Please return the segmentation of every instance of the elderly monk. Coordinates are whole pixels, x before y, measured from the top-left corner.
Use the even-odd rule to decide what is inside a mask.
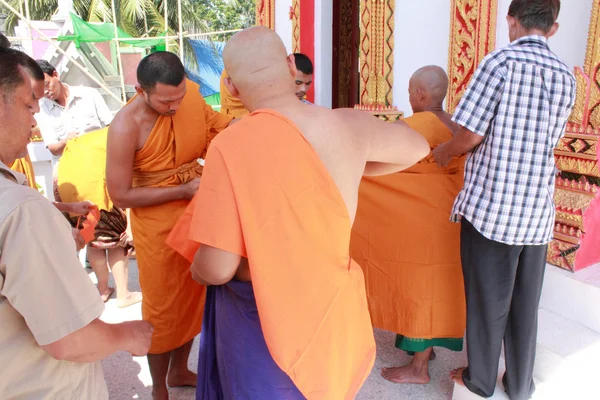
[[[383,376],[392,382],[427,384],[430,380],[428,368],[429,359],[434,357],[433,345],[456,351],[462,350],[462,339],[465,327],[465,303],[460,258],[460,229],[449,221],[447,217],[456,196],[462,187],[464,159],[456,160],[447,168],[440,168],[428,157],[406,171],[382,177],[365,177],[360,187],[358,209],[351,242],[351,256],[362,266],[365,273],[369,306],[374,326],[381,329],[397,332],[396,347],[415,355],[407,366],[384,369]],[[447,92],[448,78],[444,70],[436,66],[428,66],[418,70],[412,77],[409,86],[409,98],[414,115],[404,121],[422,135],[432,148],[452,138],[459,128],[451,120],[451,115],[443,111],[442,104]]]
[[[197,399],[353,399],[370,372],[375,358],[375,345],[364,288],[363,272],[349,257],[349,243],[361,176],[396,172],[410,166],[430,152],[426,141],[406,125],[391,125],[356,110],[342,109],[333,111],[299,102],[295,94],[295,66],[293,56],[287,57],[285,47],[275,32],[256,26],[233,36],[224,49],[224,62],[230,78],[226,82],[232,94],[240,99],[251,113],[215,140],[206,160],[206,171],[198,193],[171,234],[169,242],[193,261],[191,269],[196,281],[209,285],[200,348]]]
[[[108,132],[106,176],[109,195],[116,207],[131,209],[131,222],[135,245],[143,297],[142,314],[155,328],[148,359],[153,382],[153,395],[155,399],[168,399],[168,387],[195,385],[197,376],[188,370],[187,364],[193,338],[199,333],[202,321],[204,288],[193,280],[189,270],[190,262],[166,246],[165,239],[197,190],[202,172],[198,159],[202,157],[213,138],[232,122],[232,117],[215,112],[203,99],[196,84],[186,79],[183,65],[176,55],[168,52],[156,52],[144,58],[137,68],[137,94],[115,117]]]
[[[225,83],[228,77],[226,70],[223,70],[220,81],[221,110],[221,113],[232,116],[236,118],[241,118],[249,113],[248,111],[237,97],[233,96]]]

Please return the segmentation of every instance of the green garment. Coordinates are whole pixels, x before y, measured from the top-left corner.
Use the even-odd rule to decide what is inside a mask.
[[[463,347],[463,338],[444,338],[422,339],[409,338],[398,334],[396,337],[395,347],[399,349],[408,352],[410,356],[417,352],[422,352],[431,347],[443,347],[453,351],[462,351]]]

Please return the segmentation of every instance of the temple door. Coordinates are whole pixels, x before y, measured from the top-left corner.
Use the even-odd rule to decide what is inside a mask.
[[[359,25],[359,0],[333,0],[333,8],[332,63],[332,108],[354,107],[355,104],[359,104],[359,42],[360,38]]]

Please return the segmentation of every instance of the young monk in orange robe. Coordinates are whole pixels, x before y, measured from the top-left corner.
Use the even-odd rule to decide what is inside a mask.
[[[461,351],[466,319],[466,312],[460,256],[460,227],[450,222],[448,216],[455,198],[462,187],[464,158],[456,159],[446,168],[437,167],[431,155],[411,168],[392,175],[364,178],[359,191],[359,204],[351,242],[351,256],[362,266],[365,273],[369,306],[374,327],[398,333],[396,347],[415,355],[408,366],[384,369],[383,377],[397,383],[429,383],[428,363],[435,345],[457,351]],[[429,65],[417,71],[410,80],[409,91],[411,105],[415,114],[404,121],[410,126],[424,136],[432,149],[450,139],[459,127],[452,122],[450,114],[443,112],[442,104],[447,92],[448,78],[443,69]]]
[[[209,151],[205,173],[198,193],[169,238],[169,243],[193,262],[191,269],[195,280],[209,285],[200,348],[197,399],[353,399],[370,372],[375,356],[375,344],[366,301],[362,271],[349,257],[350,232],[356,209],[358,186],[363,173],[374,175],[395,172],[411,165],[427,154],[429,148],[423,138],[405,125],[392,125],[355,110],[332,110],[300,103],[295,95],[295,65],[293,56],[287,57],[285,47],[277,34],[267,28],[258,27],[245,30],[231,38],[224,51],[224,61],[229,74],[228,87],[252,113],[218,137]]]
[[[187,260],[165,245],[165,239],[197,190],[202,170],[198,160],[203,156],[212,139],[232,121],[232,117],[215,112],[202,98],[197,85],[185,79],[185,71],[179,58],[172,53],[156,52],[143,59],[138,66],[136,90],[138,94],[118,113],[109,128],[107,150],[107,184],[110,197],[117,207],[131,209],[131,224],[135,242],[142,294],[142,316],[155,327],[148,358],[153,381],[153,395],[155,399],[168,399],[167,383],[171,386],[196,385],[196,376],[187,369],[187,361],[193,338],[200,332],[205,288],[192,280]]]
[[[225,114],[230,115],[236,118],[241,118],[248,114],[248,110],[247,110],[239,99],[231,95],[231,94],[224,81],[228,78],[227,72],[223,70],[220,81],[221,110],[221,112]]]

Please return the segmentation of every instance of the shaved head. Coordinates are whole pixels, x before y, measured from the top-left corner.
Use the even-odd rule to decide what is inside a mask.
[[[444,100],[447,94],[449,82],[446,72],[439,66],[430,65],[421,68],[414,73],[410,80],[409,87],[410,100],[414,112],[419,112],[431,107],[441,107]]]
[[[288,56],[286,49],[280,37],[273,31],[264,27],[252,27],[239,32],[228,41],[223,52],[223,59],[228,78],[225,82],[233,95],[239,98],[249,110],[253,111],[253,104],[267,96],[275,97],[289,93],[295,98],[295,87],[294,80],[296,69],[292,56]]]

